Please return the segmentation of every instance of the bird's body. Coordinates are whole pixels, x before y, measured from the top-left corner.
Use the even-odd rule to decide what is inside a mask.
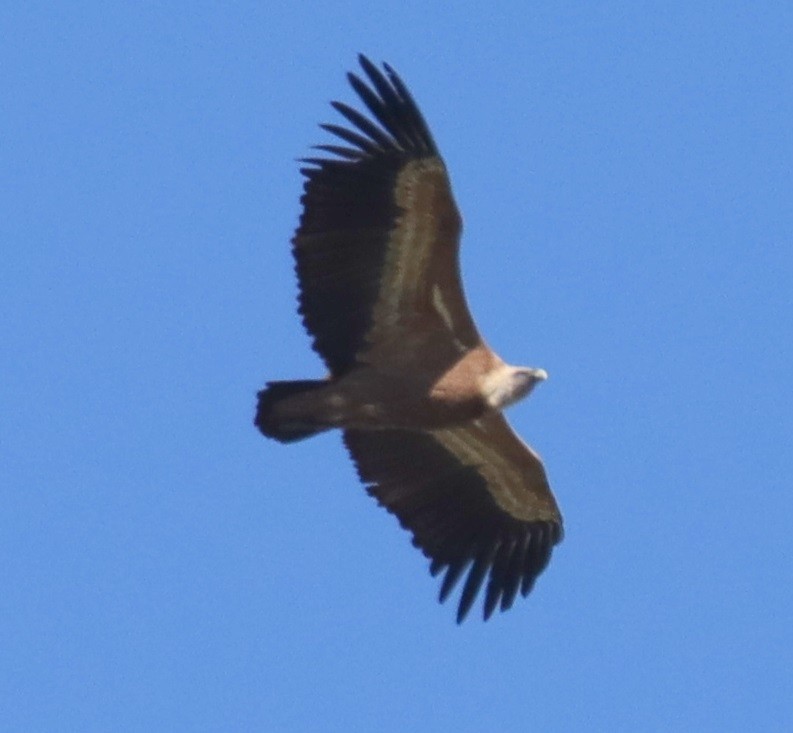
[[[528,393],[547,376],[543,370],[508,366],[483,342],[467,307],[460,278],[458,257],[461,220],[452,196],[446,168],[418,108],[401,80],[387,65],[385,76],[364,57],[359,57],[371,87],[352,74],[347,77],[379,125],[344,104],[332,104],[354,127],[322,126],[351,146],[317,146],[334,157],[308,159],[302,218],[292,243],[300,286],[300,313],[331,373],[325,379],[269,383],[259,396],[256,424],[265,435],[289,443],[332,428],[344,429],[344,440],[370,493],[397,517],[431,561],[433,575],[445,569],[441,592],[442,601],[467,569],[457,620],[464,618],[486,577],[485,619],[497,607],[510,608],[518,589],[525,595],[549,559],[553,545],[561,539],[561,518],[539,458],[512,431],[500,411]]]
[[[454,363],[424,363],[421,370],[414,368],[412,359],[391,361],[383,364],[372,363],[354,368],[343,376],[318,382],[316,388],[299,392],[279,402],[268,416],[273,425],[286,425],[291,420],[305,420],[310,414],[318,428],[349,428],[372,429],[397,428],[440,428],[475,419],[491,409],[481,388],[486,376],[501,366],[497,357],[486,348],[480,347],[464,353]],[[400,347],[397,353],[403,355],[412,353],[410,345]]]

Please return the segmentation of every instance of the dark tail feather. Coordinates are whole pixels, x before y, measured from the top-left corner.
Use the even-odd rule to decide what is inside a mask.
[[[308,417],[303,419],[285,418],[276,415],[274,409],[281,400],[328,386],[325,380],[300,380],[298,381],[289,381],[269,382],[264,390],[258,392],[258,406],[254,423],[264,435],[284,443],[298,441],[329,429],[329,426],[315,423]]]

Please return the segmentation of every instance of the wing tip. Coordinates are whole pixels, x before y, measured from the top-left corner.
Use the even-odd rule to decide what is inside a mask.
[[[367,78],[362,78],[352,71],[346,72],[346,79],[371,116],[366,116],[343,102],[331,101],[330,105],[350,123],[351,128],[339,128],[328,130],[328,125],[320,125],[324,129],[359,147],[366,156],[399,152],[410,157],[432,157],[440,154],[419,108],[406,86],[392,66],[383,61],[382,70],[366,54],[358,52],[357,62]]]
[[[525,599],[533,589],[537,580],[549,563],[554,546],[562,539],[561,522],[540,520],[528,524],[522,538],[498,539],[486,545],[477,553],[455,561],[431,560],[430,573],[434,578],[445,569],[438,597],[439,603],[443,604],[447,600],[467,569],[467,575],[458,603],[455,618],[458,625],[467,619],[480,594],[486,578],[488,582],[482,604],[482,621],[488,621],[496,611],[504,612],[511,609],[519,593]]]

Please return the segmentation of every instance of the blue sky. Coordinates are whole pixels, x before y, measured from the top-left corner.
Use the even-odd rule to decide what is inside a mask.
[[[2,285],[0,289],[0,578],[0,717],[4,731],[187,731],[781,730],[793,728],[793,419],[793,136],[793,7],[788,3],[559,3],[529,10],[523,5],[364,3],[210,3],[18,4],[2,11],[0,154]],[[326,138],[316,123],[336,120],[329,100],[354,101],[344,77],[359,51],[395,65],[416,96],[444,154],[465,221],[462,261],[471,308],[492,346],[510,361],[545,367],[551,378],[508,415],[515,428],[542,454],[565,517],[566,538],[530,597],[483,625],[476,612],[459,628],[405,532],[361,488],[336,434],[288,447],[265,441],[251,425],[256,390],[268,379],[322,375],[295,312],[296,289],[288,243],[299,213],[298,157]]]

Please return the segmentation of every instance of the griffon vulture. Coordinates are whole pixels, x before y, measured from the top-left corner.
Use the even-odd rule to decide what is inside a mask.
[[[388,64],[382,72],[362,55],[358,58],[369,83],[350,72],[347,78],[372,117],[337,101],[331,104],[349,123],[320,125],[344,144],[316,146],[326,155],[305,159],[303,212],[292,242],[300,288],[299,313],[330,373],[323,380],[270,382],[259,394],[255,423],[264,435],[286,443],[340,427],[347,448],[367,489],[413,535],[413,542],[430,559],[432,576],[443,572],[439,598],[443,602],[466,571],[457,614],[458,623],[466,616],[485,580],[484,618],[511,607],[518,592],[527,595],[562,537],[562,519],[539,458],[512,430],[501,411],[526,395],[548,375],[541,369],[508,366],[485,344],[469,312],[460,277],[458,255],[461,224],[446,168],[422,114],[401,79]]]

